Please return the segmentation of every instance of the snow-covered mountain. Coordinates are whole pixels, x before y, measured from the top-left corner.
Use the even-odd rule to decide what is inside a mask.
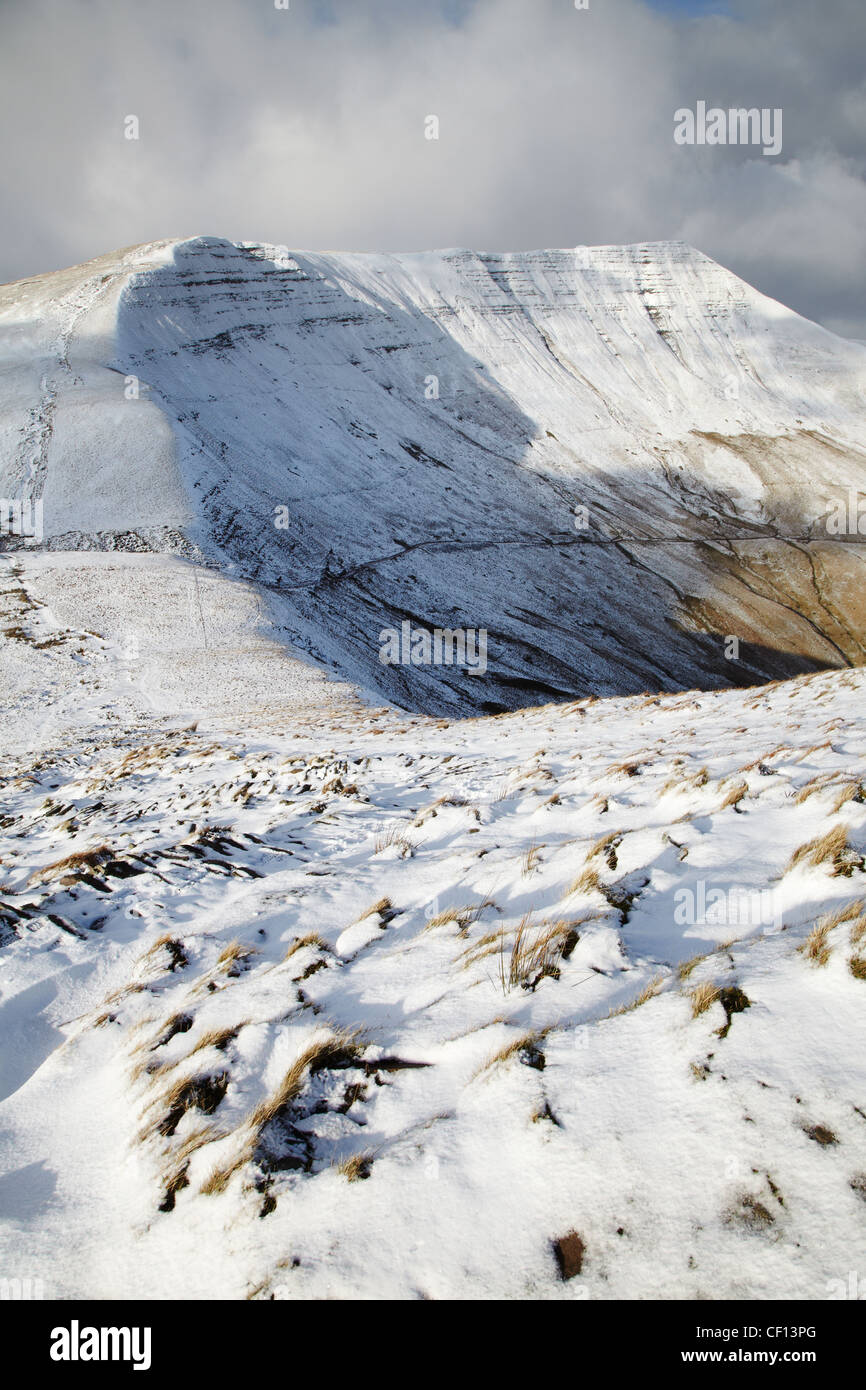
[[[735,684],[862,660],[866,635],[859,536],[827,533],[830,502],[866,490],[863,418],[866,348],[837,338],[765,297],[695,250],[677,242],[498,255],[459,250],[425,255],[327,255],[201,238],[150,244],[0,291],[0,488],[7,497],[42,497],[46,542],[51,548],[169,549],[262,585],[273,630],[351,680],[406,708],[484,712],[581,694]],[[380,633],[408,621],[413,627],[486,630],[489,666],[484,676],[457,666],[381,664]],[[740,638],[739,660],[725,658],[728,635]]]
[[[2,290],[2,491],[43,502],[44,547],[13,540],[0,565],[0,1270],[55,1298],[847,1298],[866,1267],[863,1058],[866,975],[866,775],[863,670],[825,670],[747,690],[667,689],[747,682],[810,664],[853,665],[863,658],[862,545],[823,526],[828,499],[865,490],[860,421],[866,348],[842,342],[759,295],[696,252],[673,245],[492,256],[320,256],[204,239],[147,246]],[[489,671],[381,665],[379,631],[403,623],[489,629]],[[724,634],[742,638],[739,662],[724,658]],[[371,688],[410,711],[369,705]]]

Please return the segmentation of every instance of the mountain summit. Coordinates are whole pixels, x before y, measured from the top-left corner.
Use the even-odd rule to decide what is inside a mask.
[[[274,632],[347,678],[403,707],[443,713],[487,712],[582,695],[742,684],[863,660],[866,635],[858,525],[832,527],[831,510],[866,488],[862,419],[866,347],[841,339],[767,298],[699,252],[678,242],[485,255],[461,249],[421,254],[323,254],[203,237],[140,246],[0,288],[0,489],[7,498],[43,500],[44,545],[53,550],[168,550],[260,585]],[[386,634],[484,633],[486,669],[445,661],[382,660]]]

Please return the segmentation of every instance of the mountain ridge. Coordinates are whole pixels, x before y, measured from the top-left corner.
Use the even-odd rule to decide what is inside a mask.
[[[150,243],[0,291],[0,357],[3,387],[0,482],[8,494],[43,495],[48,548],[162,549],[215,564],[262,587],[275,632],[380,698],[434,712],[491,712],[543,699],[749,682],[863,660],[866,617],[857,593],[863,551],[857,538],[831,538],[822,519],[828,490],[866,488],[866,452],[858,441],[866,352],[767,298],[681,241],[529,252],[316,253],[208,237]],[[488,631],[491,660],[483,683],[458,669],[381,666],[378,633],[406,622]],[[726,660],[723,638],[740,638],[740,662]]]

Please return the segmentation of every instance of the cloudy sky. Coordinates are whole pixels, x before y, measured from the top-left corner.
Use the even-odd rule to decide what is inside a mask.
[[[863,0],[594,0],[583,10],[571,0],[290,0],[286,10],[266,0],[2,0],[0,7],[0,115],[3,119],[1,280],[52,269],[151,238],[202,233],[308,249],[403,250],[459,246],[498,250],[680,238],[692,243],[771,295],[843,334],[866,339],[866,9]],[[783,108],[783,149],[774,159],[753,146],[680,146],[673,139],[675,110],[703,101],[718,107]],[[425,118],[439,119],[439,140],[425,139]],[[137,116],[140,139],[125,139],[124,121]]]

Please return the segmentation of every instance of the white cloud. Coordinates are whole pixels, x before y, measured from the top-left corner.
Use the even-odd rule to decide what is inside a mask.
[[[153,0],[145,6],[126,0],[12,0],[0,18],[0,115],[7,138],[2,181],[5,276],[56,267],[141,240],[200,232],[311,248],[406,249],[461,245],[500,249],[683,237],[794,307],[866,338],[862,140],[866,90],[851,52],[866,35],[866,13],[858,0],[836,0],[833,25],[807,0],[752,0],[740,16],[693,19],[658,12],[641,0],[593,0],[587,12],[567,0],[466,0],[462,6],[426,0],[291,1],[290,11],[276,11],[268,0]],[[754,150],[682,148],[673,144],[673,111],[702,97],[720,105],[783,106],[786,115],[784,153],[773,161]],[[429,113],[440,117],[440,140],[425,141],[422,122]],[[141,141],[123,140],[123,118],[140,117]]]

